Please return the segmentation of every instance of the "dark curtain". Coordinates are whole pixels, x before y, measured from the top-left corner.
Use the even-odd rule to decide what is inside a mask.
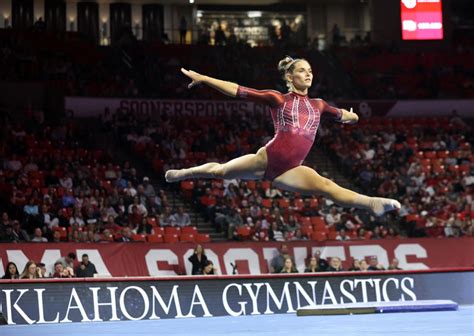
[[[77,24],[78,32],[81,33],[95,43],[99,43],[99,14],[98,4],[93,2],[78,2],[77,5],[77,18],[78,16]]]
[[[142,11],[143,33],[143,40],[155,40],[160,39],[163,31],[163,6],[156,4],[148,4],[142,6]]]
[[[66,4],[64,0],[45,0],[45,21],[47,30],[58,31],[65,31],[66,27]]]
[[[110,34],[112,45],[119,41],[124,34],[131,33],[131,5],[127,3],[110,3]]]
[[[27,29],[33,26],[34,21],[33,12],[34,12],[33,5],[33,0],[12,0],[12,27],[16,29]]]

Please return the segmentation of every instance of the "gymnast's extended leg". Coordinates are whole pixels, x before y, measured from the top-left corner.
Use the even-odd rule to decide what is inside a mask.
[[[204,178],[232,179],[237,178],[242,179],[257,180],[263,178],[267,164],[267,157],[266,150],[263,146],[256,154],[250,154],[239,157],[223,164],[217,163],[208,163],[198,166],[190,168],[175,170],[168,170],[165,175],[166,181],[169,182],[174,182],[187,179]]]
[[[305,195],[322,195],[343,206],[360,208],[370,210],[378,217],[388,211],[400,208],[400,204],[397,200],[375,197],[371,197],[359,194],[348,189],[341,187],[332,181],[324,177],[320,176],[317,172],[310,168],[305,166],[298,166],[284,173],[276,178],[273,183],[276,187],[287,191],[298,192]]]

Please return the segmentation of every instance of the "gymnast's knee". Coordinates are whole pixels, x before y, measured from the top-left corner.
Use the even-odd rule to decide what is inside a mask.
[[[216,163],[210,170],[210,172],[213,176],[215,178],[225,178],[225,169],[223,164]]]

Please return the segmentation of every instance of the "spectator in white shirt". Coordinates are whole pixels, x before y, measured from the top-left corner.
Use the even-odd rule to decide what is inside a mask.
[[[34,236],[31,240],[31,242],[48,242],[48,240],[44,237],[42,236],[42,232],[40,228],[36,228],[34,232]]]
[[[189,214],[185,212],[183,207],[179,207],[177,212],[174,216],[176,224],[176,225],[180,227],[189,226],[191,225],[191,222]]]

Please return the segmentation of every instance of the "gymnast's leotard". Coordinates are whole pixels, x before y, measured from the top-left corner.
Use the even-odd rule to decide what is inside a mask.
[[[322,113],[329,113],[335,120],[340,120],[343,112],[339,109],[331,106],[321,99],[311,99],[306,95],[302,95],[292,92],[285,94],[272,90],[257,90],[239,86],[237,93],[237,97],[250,100],[268,105],[271,109],[271,113],[275,130],[275,137],[265,145],[266,149],[268,162],[264,177],[265,179],[272,180],[289,170],[302,164],[313,144],[320,121],[320,117]]]

